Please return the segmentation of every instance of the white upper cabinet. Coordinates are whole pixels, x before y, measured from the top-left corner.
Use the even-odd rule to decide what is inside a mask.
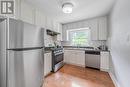
[[[95,19],[91,20],[90,19],[89,26],[91,30],[91,40],[107,40],[107,32],[108,34],[107,29],[107,18],[106,17],[102,17]]]
[[[57,21],[56,23],[53,19],[52,22],[53,26],[52,24],[53,28],[54,29],[52,30],[57,31]]]
[[[108,34],[107,29],[107,18],[105,17],[101,17],[98,21],[98,25],[99,35],[98,33],[99,37],[99,40],[107,40],[107,32]]]
[[[57,39],[58,41],[62,41],[62,24],[61,24],[58,22],[54,20],[53,21],[53,31],[60,33],[60,34],[57,35]]]
[[[90,20],[89,23],[89,27],[91,30],[91,40],[98,40],[98,19],[92,19],[94,20]]]
[[[48,15],[46,18],[46,28],[52,30],[53,30],[53,22],[52,17],[51,19]]]
[[[21,19],[26,22],[33,24],[36,22],[34,22],[35,20],[35,9],[31,6],[29,5],[31,4],[29,4],[23,0],[21,0],[21,7],[20,11],[21,9],[20,14],[20,19]]]
[[[59,32],[59,23],[53,20],[53,30],[57,32]]]
[[[62,24],[58,23],[58,32],[60,33],[57,37],[58,42],[59,41],[62,41],[63,40],[62,37]]]
[[[45,39],[49,36],[47,35],[46,34],[46,29],[49,29],[57,32],[61,34],[57,35],[57,40],[60,41],[62,40],[62,25],[58,22],[57,21],[52,19],[50,16],[46,16],[46,14],[44,12],[37,8],[33,7],[34,6],[24,0],[16,0],[16,5],[17,3],[15,10],[15,18],[20,19],[26,22],[37,25],[38,26],[43,27],[45,30],[44,38],[46,43],[47,41],[47,44],[49,40]],[[51,43],[53,43],[52,41]]]
[[[35,20],[35,24],[44,28],[45,28],[46,22],[46,16],[43,14],[44,13],[38,10],[36,10]]]

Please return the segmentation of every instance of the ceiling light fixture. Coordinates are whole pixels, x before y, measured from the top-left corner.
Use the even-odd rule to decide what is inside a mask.
[[[73,4],[71,3],[65,3],[62,5],[62,9],[64,13],[72,13],[73,8]]]

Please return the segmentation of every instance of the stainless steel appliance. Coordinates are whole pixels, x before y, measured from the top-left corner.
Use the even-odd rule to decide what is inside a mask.
[[[43,71],[44,67],[43,60],[43,54],[44,50],[43,45],[44,47],[43,40],[43,29],[40,28],[34,25],[26,23],[20,20],[17,20],[9,18],[1,18],[0,21],[0,87],[41,87],[43,80]]]
[[[63,54],[64,56],[63,49],[64,48],[54,48],[52,51],[52,71],[55,72],[61,68],[64,64],[63,59],[64,59]]]
[[[85,52],[85,56],[86,58],[85,59],[86,67],[97,68],[95,69],[100,69],[100,51],[90,50],[86,50]]]

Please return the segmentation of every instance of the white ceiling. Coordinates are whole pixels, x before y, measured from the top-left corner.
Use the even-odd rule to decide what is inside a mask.
[[[62,12],[62,4],[61,4],[63,0],[27,0],[27,1],[40,8],[47,14],[62,23],[74,22],[75,21],[82,20],[94,17],[105,15],[109,12],[112,7],[113,4],[115,0],[71,0],[71,1],[74,5],[73,12],[70,14],[66,14]]]

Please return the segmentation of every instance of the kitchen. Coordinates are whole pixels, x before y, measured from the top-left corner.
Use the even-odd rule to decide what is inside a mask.
[[[129,60],[129,45],[130,41],[129,24],[130,20],[128,14],[130,13],[129,8],[130,8],[128,0],[101,0],[97,1],[91,0],[84,0],[80,1],[74,0],[53,0],[55,1],[47,0],[2,0],[0,5],[1,9],[0,20],[0,52],[1,56],[0,69],[0,87],[130,87],[129,82],[130,80],[128,74],[129,70],[128,67],[130,63]],[[11,2],[14,9],[12,14],[8,13],[2,13],[2,11],[9,11],[7,10],[2,10],[3,2],[5,1],[6,5]]]

